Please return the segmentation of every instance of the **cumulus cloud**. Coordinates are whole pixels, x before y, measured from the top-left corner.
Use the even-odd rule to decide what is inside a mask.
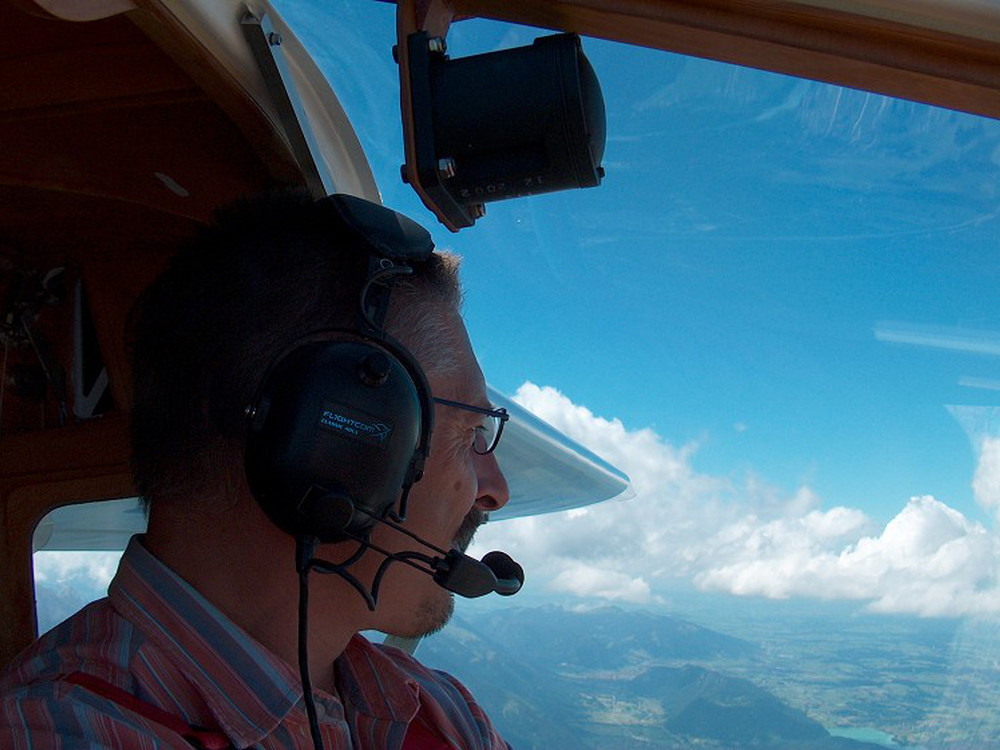
[[[807,596],[834,599],[869,600],[869,610],[913,613],[930,616],[994,612],[999,611],[995,564],[996,540],[981,524],[969,521],[959,512],[928,496],[913,498],[879,533],[857,537],[860,530],[870,524],[860,511],[838,508],[825,513],[815,511],[803,517],[756,524],[752,517],[709,540],[719,558],[693,578],[703,588],[780,598]],[[719,541],[719,535],[736,537]]]
[[[88,603],[104,596],[117,567],[121,552],[69,551],[42,551],[34,554],[34,574],[36,586],[36,600],[39,632],[44,632]]]
[[[93,581],[96,586],[106,588],[116,571],[121,552],[70,551],[52,552],[43,551],[34,554],[34,576],[38,583],[59,584],[71,579],[82,578]]]
[[[985,437],[982,442],[979,459],[973,480],[973,489],[976,499],[983,507],[991,510],[995,513],[1000,511],[1000,438],[994,437]]]
[[[597,597],[602,599],[623,601],[642,604],[650,603],[651,591],[648,583],[640,577],[634,576],[597,567],[578,560],[564,569],[554,580],[553,585],[558,588],[563,588],[581,597]]]
[[[524,519],[488,526],[481,531],[474,549],[506,548],[554,593],[648,604],[663,597],[672,582],[686,578],[702,589],[773,598],[810,597],[859,601],[872,611],[938,616],[1000,613],[1000,591],[997,580],[998,539],[993,532],[931,496],[914,497],[883,527],[858,509],[844,507],[822,508],[821,499],[806,485],[786,493],[751,474],[739,481],[699,473],[691,464],[699,445],[673,446],[650,429],[629,430],[620,420],[599,417],[552,388],[525,383],[514,399],[625,471],[633,480],[634,499],[605,503],[569,513]],[[975,494],[984,507],[1000,510],[1000,441],[984,441],[975,480]]]
[[[982,507],[1000,521],[1000,407],[986,406],[951,405],[948,410],[964,430],[974,451],[979,457],[973,478],[972,487],[975,498]]]

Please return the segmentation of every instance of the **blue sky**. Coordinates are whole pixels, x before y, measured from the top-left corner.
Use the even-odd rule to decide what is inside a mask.
[[[277,3],[312,50],[358,130],[387,204],[426,223],[440,245],[464,256],[467,325],[488,379],[632,474],[639,494],[633,506],[595,509],[591,516],[498,525],[486,537],[540,561],[552,590],[636,601],[657,600],[657,576],[716,590],[771,596],[807,595],[816,587],[893,612],[905,589],[930,585],[917,572],[938,565],[947,584],[912,611],[941,614],[941,601],[976,611],[977,591],[997,589],[995,515],[1000,504],[1000,441],[998,368],[1000,260],[1000,124],[959,113],[743,68],[589,39],[583,44],[602,84],[609,119],[603,186],[489,205],[486,219],[454,236],[441,227],[397,176],[402,156],[391,5],[361,1],[331,7],[317,0]],[[689,528],[689,536],[716,540],[696,549],[637,527],[644,575],[634,576],[612,551],[600,572],[582,559],[602,535],[619,530],[646,512],[660,525]],[[530,43],[539,30],[471,20],[453,25],[448,41],[453,57]],[[888,572],[862,589],[840,583],[882,568]],[[818,571],[812,579],[774,573],[795,567]],[[963,578],[970,559],[980,566]]]
[[[1000,126],[979,118],[742,68],[588,39],[585,48],[602,82],[608,110],[607,176],[602,187],[489,205],[486,220],[451,237],[397,178],[401,151],[393,65],[390,59],[393,7],[365,1],[324,14],[321,2],[289,3],[286,13],[293,21],[304,12],[336,24],[375,22],[365,40],[319,51],[319,58],[362,138],[387,203],[426,222],[441,244],[464,255],[468,324],[490,382],[507,393],[527,381],[557,387],[578,403],[634,427],[650,426],[674,442],[699,441],[698,465],[716,473],[755,471],[786,487],[808,480],[832,501],[862,505],[887,521],[912,494],[932,493],[975,515],[969,483],[976,458],[960,425],[944,406],[953,403],[996,403],[1000,392],[959,386],[960,377],[991,378],[997,359],[879,341],[873,332],[881,323],[1000,330],[996,304]],[[448,44],[455,57],[530,42],[540,31],[476,21],[453,25]],[[362,64],[369,74],[362,83],[350,77]]]

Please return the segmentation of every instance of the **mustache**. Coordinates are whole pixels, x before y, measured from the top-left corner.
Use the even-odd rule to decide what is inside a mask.
[[[472,541],[477,529],[488,521],[488,512],[473,507],[463,520],[453,539],[453,546],[464,553]]]

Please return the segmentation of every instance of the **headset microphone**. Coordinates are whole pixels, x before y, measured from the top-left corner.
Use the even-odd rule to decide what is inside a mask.
[[[522,566],[505,553],[500,551],[493,551],[486,554],[482,559],[482,563],[490,568],[497,578],[498,583],[495,590],[499,595],[508,596],[515,594],[520,590],[524,582],[524,572]]]
[[[458,549],[444,550],[388,518],[371,517],[374,523],[385,525],[412,539],[420,545],[437,554],[433,556],[413,550],[398,552],[390,552],[372,541],[369,537],[355,539],[362,544],[360,550],[371,550],[385,557],[375,576],[370,590],[366,590],[345,568],[356,560],[356,556],[340,564],[314,559],[299,560],[300,570],[337,574],[352,585],[365,600],[372,611],[376,607],[382,578],[392,563],[401,563],[430,576],[440,587],[466,598],[476,598],[493,592],[507,597],[518,592],[524,583],[523,568],[508,555],[499,551],[492,551],[478,561]],[[371,516],[370,512],[359,508],[362,514]]]
[[[490,552],[480,561],[453,549],[446,556],[435,561],[433,578],[439,585],[448,590],[467,598],[474,598],[495,592],[502,595],[511,595],[520,590],[524,580],[523,569],[506,554],[498,551]]]

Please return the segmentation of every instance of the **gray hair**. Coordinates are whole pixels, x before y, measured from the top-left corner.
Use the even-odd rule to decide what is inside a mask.
[[[386,322],[387,331],[402,342],[421,365],[427,375],[452,375],[460,365],[456,322],[462,306],[462,293],[458,276],[460,264],[460,257],[446,252],[435,255],[440,261],[440,271],[430,276],[404,277],[395,283],[392,292],[390,307]]]

